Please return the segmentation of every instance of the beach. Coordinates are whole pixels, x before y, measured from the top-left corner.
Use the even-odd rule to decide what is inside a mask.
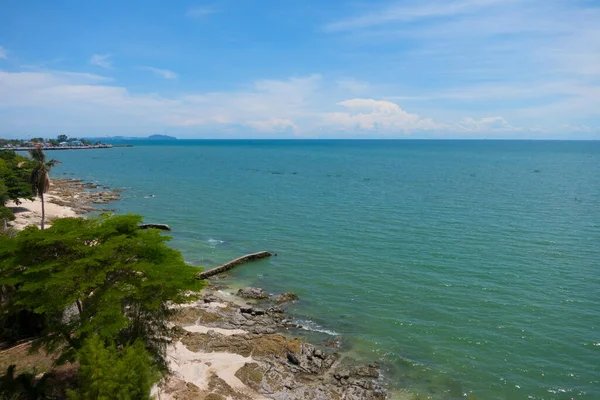
[[[86,213],[96,211],[111,211],[103,205],[119,200],[119,190],[104,190],[99,184],[86,183],[78,179],[56,179],[50,181],[50,190],[44,197],[45,218],[47,224],[51,226],[51,221],[58,218],[75,217],[82,216]],[[20,230],[29,225],[41,226],[42,204],[40,197],[36,197],[32,200],[22,199],[18,204],[14,201],[10,201],[5,205],[12,210],[16,219],[9,224],[12,228]]]
[[[285,315],[285,306],[299,300],[292,292],[276,296],[264,293],[261,288],[248,288],[235,292],[218,278],[207,281],[208,286],[200,295],[200,299],[183,305],[171,305],[174,313],[171,323],[172,333],[166,348],[166,356],[170,372],[169,376],[154,387],[153,394],[158,400],[201,399],[295,399],[299,400],[340,398],[349,399],[387,399],[379,366],[375,364],[362,364],[343,356],[338,350],[338,342],[333,341],[328,345],[315,346],[285,332],[291,328],[300,328]],[[46,225],[50,226],[54,219],[69,217],[85,217],[85,213],[110,210],[110,203],[119,199],[120,191],[75,179],[52,180],[50,191],[45,196]],[[19,231],[29,225],[39,225],[41,221],[41,201],[38,197],[34,201],[24,200],[20,204],[8,203],[17,218],[9,226]]]

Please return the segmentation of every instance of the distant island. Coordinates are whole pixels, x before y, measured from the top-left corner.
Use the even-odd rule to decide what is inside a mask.
[[[177,140],[177,138],[172,136],[164,135],[160,134],[156,134],[147,137],[148,140]]]

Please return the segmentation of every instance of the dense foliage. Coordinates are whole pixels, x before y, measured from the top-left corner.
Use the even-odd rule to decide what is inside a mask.
[[[32,198],[32,188],[30,182],[30,178],[33,168],[31,160],[25,157],[17,155],[14,151],[2,150],[0,152],[0,206],[5,205],[7,201],[12,200],[17,201],[20,199],[27,199]]]
[[[132,345],[124,347],[120,352],[113,344],[106,345],[98,336],[91,336],[85,343],[79,354],[79,389],[75,391],[68,391],[68,400],[105,400],[120,399],[141,400],[149,398],[153,383],[159,378],[159,373],[142,342],[138,340]]]
[[[179,252],[164,244],[169,239],[156,230],[139,230],[138,225],[143,219],[135,215],[105,215],[98,218],[68,218],[55,220],[50,228],[43,230],[30,226],[13,237],[0,239],[0,284],[13,288],[3,306],[3,311],[30,311],[45,318],[45,330],[42,343],[50,350],[60,352],[62,361],[74,360],[86,341],[95,335],[103,342],[121,348],[142,341],[158,366],[164,367],[164,355],[165,337],[168,332],[167,321],[170,311],[167,303],[188,301],[187,292],[200,290],[202,282],[195,279],[198,269],[187,265]]]

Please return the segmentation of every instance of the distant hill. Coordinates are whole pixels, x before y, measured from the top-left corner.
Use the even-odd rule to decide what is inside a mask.
[[[148,140],[177,140],[177,138],[171,136],[159,134],[155,134],[147,137]]]

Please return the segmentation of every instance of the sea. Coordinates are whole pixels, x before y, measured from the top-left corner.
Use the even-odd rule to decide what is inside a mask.
[[[108,205],[119,213],[143,214],[146,222],[170,224],[171,246],[179,249],[190,264],[211,268],[238,256],[267,249],[277,256],[231,270],[228,280],[232,287],[260,286],[270,293],[295,292],[301,300],[286,309],[301,328],[294,332],[318,343],[341,337],[342,352],[359,360],[380,363],[394,399],[600,399],[600,141],[288,140],[193,140],[149,141],[135,140],[132,147],[54,152],[50,155],[63,163],[51,171],[54,178],[75,177],[123,190],[122,201]]]

